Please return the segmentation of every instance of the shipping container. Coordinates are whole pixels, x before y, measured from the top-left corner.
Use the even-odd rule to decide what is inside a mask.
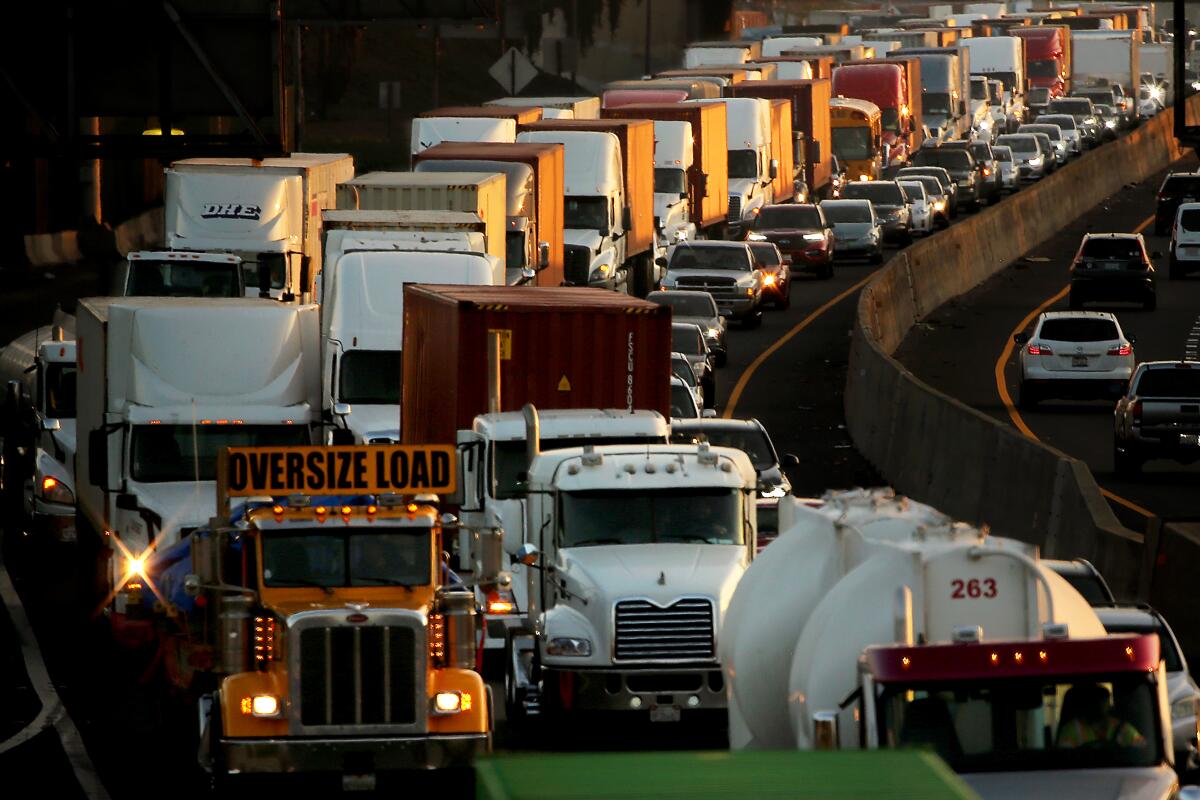
[[[478,167],[487,168],[487,162],[502,164],[526,164],[532,169],[532,184],[522,192],[509,180],[508,235],[510,239],[522,239],[519,249],[525,254],[526,263],[537,267],[539,243],[548,244],[549,256],[547,266],[539,269],[534,284],[538,286],[561,286],[564,276],[563,266],[564,148],[559,144],[526,144],[445,142],[422,152],[415,157],[416,164],[428,161],[461,162],[463,166],[476,166],[471,162],[482,162]]]
[[[792,124],[793,131],[804,134],[804,149],[803,160],[806,182],[811,193],[816,194],[829,185],[832,175],[832,140],[829,109],[831,83],[826,79],[807,81],[779,81],[746,83],[732,88],[731,95],[737,97],[785,98],[791,100]]]
[[[371,211],[450,211],[476,214],[483,223],[487,252],[505,264],[506,251],[507,215],[506,179],[503,173],[475,171],[469,172],[427,173],[401,172],[369,172],[338,185],[337,206],[339,210],[353,209]]]
[[[686,91],[689,99],[703,99],[721,97],[720,85],[710,79],[698,79],[686,77],[639,80],[626,80],[612,81],[605,85],[605,92],[623,90],[637,90],[670,89]]]
[[[626,241],[626,259],[648,251],[653,247],[655,235],[653,201],[654,140],[653,125],[651,120],[600,119],[596,120],[544,120],[519,127],[519,133],[525,131],[593,131],[613,133],[620,142],[622,161],[625,174],[625,201],[630,209],[631,222]]]
[[[771,109],[771,159],[777,163],[776,176],[772,179],[773,203],[790,202],[795,196],[795,179],[796,175],[795,156],[796,140],[792,132],[792,113],[790,99],[770,99]]]
[[[657,73],[655,78],[670,78],[713,77],[721,79],[725,84],[736,83],[751,79],[751,70],[734,66],[715,66],[701,68],[668,70]]]
[[[487,101],[484,105],[493,106],[520,107],[536,107],[541,109],[543,118],[560,117],[564,116],[575,119],[598,119],[600,107],[600,98],[595,96],[574,96],[570,97],[540,96],[538,97],[505,97]],[[559,111],[564,113],[558,114],[546,113],[550,111]]]
[[[602,96],[602,111],[632,104],[646,104],[679,103],[689,99],[688,91],[681,89],[649,87],[649,88],[606,90]],[[601,117],[605,116],[602,112]]]
[[[728,163],[726,118],[726,106],[722,103],[672,103],[668,104],[639,104],[603,110],[604,117],[618,119],[648,119],[658,121],[677,121],[690,123],[693,137],[693,166],[688,176],[691,217],[698,227],[707,228],[725,223],[728,210]]]
[[[485,105],[487,106],[461,106],[441,107],[422,112],[418,116],[422,118],[437,118],[441,117],[464,118],[511,119],[518,125],[536,121],[542,118],[542,108],[534,106]]]
[[[409,284],[404,288],[404,332],[401,398],[401,426],[403,443],[454,443],[456,430],[470,428],[475,416],[488,412],[488,333],[497,330],[500,340],[500,411],[518,411],[528,402],[541,409],[592,408],[647,409],[670,416],[671,311],[667,307],[599,289],[566,287],[546,288],[456,286],[424,286]]]
[[[806,57],[792,56],[763,57],[762,62],[782,64],[791,63],[806,63],[810,66],[813,79],[830,79],[834,63],[833,57],[829,55],[812,55]]]

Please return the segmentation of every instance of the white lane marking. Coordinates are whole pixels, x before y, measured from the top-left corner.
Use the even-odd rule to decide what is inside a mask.
[[[61,700],[50,678],[34,633],[4,563],[0,559],[0,594],[20,643],[27,673],[41,703],[41,710],[35,719],[17,734],[0,744],[0,755],[39,734],[49,725],[54,727],[80,786],[89,800],[109,800],[109,796],[99,779],[94,766],[84,747],[79,732]]]

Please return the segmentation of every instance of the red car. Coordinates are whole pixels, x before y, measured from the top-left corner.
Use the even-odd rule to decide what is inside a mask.
[[[790,275],[789,258],[783,255],[774,243],[763,241],[748,241],[758,267],[763,274],[763,288],[764,300],[772,303],[774,307],[785,309],[790,306]]]
[[[770,242],[778,246],[784,256],[790,256],[793,268],[814,272],[821,278],[833,277],[834,238],[831,226],[827,222],[819,206],[810,204],[766,205],[755,220],[748,234],[749,242]]]

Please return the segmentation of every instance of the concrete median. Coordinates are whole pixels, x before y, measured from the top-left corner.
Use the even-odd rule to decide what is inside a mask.
[[[1039,545],[1048,557],[1087,557],[1105,574],[1119,597],[1145,596],[1147,586],[1142,565],[1142,536],[1124,527],[1116,518],[1086,465],[926,385],[891,357],[914,325],[943,304],[977,286],[1126,185],[1145,179],[1184,155],[1172,136],[1173,111],[1168,109],[1122,139],[1095,150],[1003,202],[907,248],[886,266],[861,293],[852,338],[845,396],[847,425],[858,450],[900,491],[962,519],[990,526],[994,532]],[[1200,111],[1200,96],[1189,99],[1189,116]]]

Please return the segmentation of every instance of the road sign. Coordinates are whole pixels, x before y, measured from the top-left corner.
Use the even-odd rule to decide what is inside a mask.
[[[489,74],[500,84],[509,95],[515,95],[525,88],[538,74],[538,70],[528,57],[514,47],[510,47],[489,70]]]
[[[218,474],[219,490],[226,496],[281,496],[293,494],[351,494],[418,493],[453,494],[456,488],[455,449],[453,445],[400,446],[396,445],[362,445],[357,446],[307,447],[263,447],[229,448]]]

